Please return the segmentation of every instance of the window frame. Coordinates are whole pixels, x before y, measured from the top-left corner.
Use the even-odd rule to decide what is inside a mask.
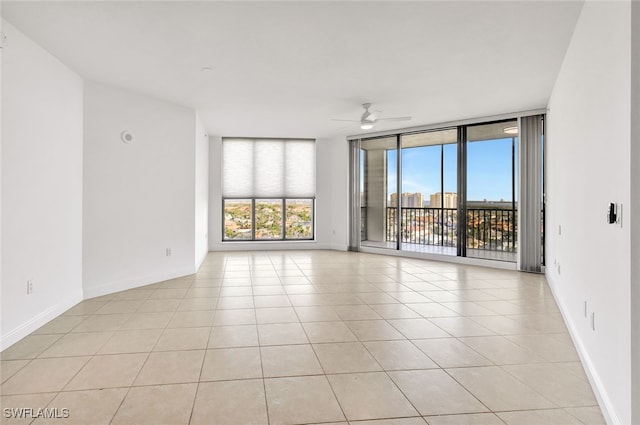
[[[317,180],[316,169],[317,155],[316,157],[317,140],[312,138],[288,138],[266,137],[222,137],[222,148],[221,161],[222,179],[221,208],[222,212],[221,223],[221,242],[293,242],[297,241],[310,242],[315,242],[316,238],[316,184]],[[255,150],[256,142],[283,142],[285,151],[288,142],[311,142],[313,146],[312,150],[313,168],[313,190],[291,191],[289,187],[282,187],[282,193],[274,193],[268,196],[263,193],[256,193],[255,187],[246,193],[235,193],[225,197],[225,164],[224,143],[228,141],[232,143],[235,139],[247,142],[253,142],[253,154],[255,160]],[[281,238],[256,238],[256,203],[262,200],[279,202],[281,210]],[[227,238],[226,233],[227,223],[225,215],[227,201],[250,201],[251,227],[250,238],[234,239]],[[310,237],[306,238],[292,237],[287,237],[287,206],[290,201],[305,201],[310,202]],[[283,164],[283,172],[287,173],[285,160]],[[240,196],[241,194],[250,196]]]

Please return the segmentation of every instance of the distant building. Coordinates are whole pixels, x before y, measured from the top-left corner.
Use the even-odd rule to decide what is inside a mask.
[[[409,208],[420,208],[424,207],[424,202],[425,198],[423,193],[402,193],[402,207]],[[397,207],[398,204],[397,199],[397,193],[392,193],[389,206],[393,207]]]
[[[430,208],[440,208],[441,206],[445,208],[457,208],[457,193],[453,192],[444,192],[444,203],[443,200],[442,193],[438,192],[430,195]]]

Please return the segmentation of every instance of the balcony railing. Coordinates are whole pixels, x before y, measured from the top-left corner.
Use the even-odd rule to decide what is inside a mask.
[[[467,248],[492,251],[517,252],[517,210],[496,208],[467,208]],[[457,233],[458,213],[456,208],[421,208],[403,207],[401,211],[401,242],[424,245],[457,246]],[[397,233],[397,216],[398,212],[396,207],[386,207],[386,237],[387,241],[395,242]],[[363,225],[362,233],[366,238],[366,229]]]
[[[505,209],[469,208],[467,211],[467,246],[468,248],[498,251],[517,252],[517,210]]]

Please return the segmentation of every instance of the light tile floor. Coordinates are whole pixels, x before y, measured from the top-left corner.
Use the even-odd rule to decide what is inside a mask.
[[[210,253],[197,274],[84,301],[1,353],[1,407],[70,409],[68,419],[2,419],[2,423],[66,424],[271,424],[299,424],[492,425],[605,424],[556,305],[543,276],[476,267],[369,254],[323,251]]]

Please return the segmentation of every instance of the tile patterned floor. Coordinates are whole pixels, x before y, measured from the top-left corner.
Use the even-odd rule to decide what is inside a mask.
[[[563,322],[543,276],[476,267],[368,254],[325,251],[210,253],[198,274],[84,301],[1,353],[1,403],[4,408],[21,407],[70,409],[68,419],[2,419],[2,423],[49,424],[242,424],[479,425],[600,425],[605,423]]]

